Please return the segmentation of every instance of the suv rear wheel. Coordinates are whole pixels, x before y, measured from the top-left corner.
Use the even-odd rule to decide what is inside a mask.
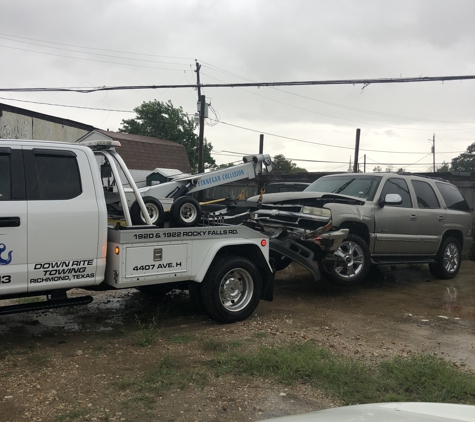
[[[436,278],[443,279],[452,279],[458,274],[461,264],[461,246],[457,239],[453,237],[450,237],[446,239],[438,253],[436,258],[436,262],[429,264],[430,271]]]
[[[329,275],[333,282],[340,285],[349,285],[358,283],[365,278],[370,268],[371,263],[370,252],[368,247],[364,240],[358,236],[353,234],[349,234],[345,241],[343,241],[339,248],[332,253],[326,256],[321,262],[319,266],[321,270]]]

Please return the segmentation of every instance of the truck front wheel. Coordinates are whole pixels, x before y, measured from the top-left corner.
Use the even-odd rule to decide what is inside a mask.
[[[260,300],[262,292],[262,281],[261,276],[257,268],[253,262],[247,259],[236,256],[228,256],[214,264],[201,286],[201,296],[203,305],[207,313],[213,318],[224,323],[231,323],[243,320],[249,317],[255,310]]]

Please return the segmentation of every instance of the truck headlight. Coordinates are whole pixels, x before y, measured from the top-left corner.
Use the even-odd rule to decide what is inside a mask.
[[[302,213],[307,214],[318,216],[331,218],[331,212],[329,209],[323,208],[319,208],[307,206],[302,207]]]

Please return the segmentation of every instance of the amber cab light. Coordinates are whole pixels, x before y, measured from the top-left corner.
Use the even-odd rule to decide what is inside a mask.
[[[120,250],[118,246],[116,246],[115,249],[115,254],[118,255],[119,255]]]

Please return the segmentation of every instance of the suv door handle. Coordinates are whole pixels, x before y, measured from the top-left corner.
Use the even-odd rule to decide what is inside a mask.
[[[19,227],[20,225],[20,217],[0,217],[0,227]]]
[[[444,216],[443,215],[439,215],[438,217],[438,221],[441,222],[445,221],[444,220]]]
[[[410,215],[410,220],[413,221],[417,221],[417,215],[413,214]]]

